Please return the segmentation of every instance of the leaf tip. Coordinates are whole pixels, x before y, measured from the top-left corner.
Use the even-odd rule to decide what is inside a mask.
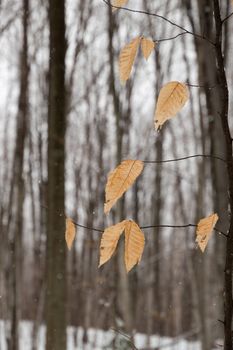
[[[217,213],[215,213],[205,218],[201,219],[198,223],[196,231],[196,241],[202,253],[204,253],[214,228],[219,218]]]
[[[155,125],[159,125],[161,126],[168,120],[174,117],[185,105],[189,98],[189,91],[187,85],[178,81],[173,81],[164,85],[161,90],[160,90],[156,108],[154,120],[155,120]]]
[[[71,250],[76,234],[76,229],[74,224],[72,220],[73,219],[67,218],[66,221],[66,226],[65,239],[67,246],[68,249]]]
[[[141,47],[143,55],[147,61],[150,56],[152,52],[155,48],[156,47],[155,42],[150,39],[147,39],[143,37],[141,39]]]
[[[105,190],[105,198],[104,211],[106,215],[111,209],[120,197],[131,187],[137,178],[141,173],[144,167],[144,163],[139,160],[123,160],[113,171],[109,173]]]
[[[136,222],[130,220],[126,222],[125,235],[125,265],[127,273],[129,273],[135,265],[139,264],[141,260],[144,249],[145,243],[145,238],[144,234],[141,229]]]

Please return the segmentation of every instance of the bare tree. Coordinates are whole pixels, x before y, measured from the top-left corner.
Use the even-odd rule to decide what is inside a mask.
[[[19,346],[18,342],[19,336],[18,331],[19,321],[21,317],[20,313],[21,309],[20,303],[20,299],[22,295],[22,280],[23,276],[22,263],[23,254],[22,250],[23,220],[23,209],[25,193],[24,173],[23,169],[24,163],[25,147],[28,125],[28,101],[29,79],[28,50],[28,34],[29,12],[29,0],[23,0],[22,7],[23,7],[22,22],[23,35],[22,38],[22,46],[20,54],[20,63],[19,67],[20,71],[20,92],[18,102],[18,109],[16,131],[16,144],[14,153],[14,157],[12,173],[12,177],[11,190],[9,202],[9,220],[8,227],[12,225],[12,236],[10,240],[12,255],[12,261],[11,290],[12,294],[11,301],[11,310],[12,314],[11,321],[11,334],[9,342],[9,350],[17,350]],[[11,223],[11,215],[14,217]]]
[[[64,224],[65,198],[65,141],[66,119],[65,96],[66,98],[65,81],[65,59],[66,51],[65,28],[65,1],[55,0],[49,0],[49,7],[50,39],[50,59],[49,82],[49,98],[48,121],[48,200],[47,223],[47,252],[46,269],[47,273],[46,284],[46,323],[47,327],[46,350],[62,350],[66,349],[66,248],[64,244],[64,233],[65,229]]]

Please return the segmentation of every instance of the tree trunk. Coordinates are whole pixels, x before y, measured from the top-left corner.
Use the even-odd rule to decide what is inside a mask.
[[[222,107],[222,98],[219,92],[219,79],[218,72],[216,68],[216,59],[214,49],[215,48],[206,42],[208,41],[196,39],[194,40],[196,49],[199,81],[199,85],[204,86],[203,91],[205,97],[208,116],[208,130],[204,130],[210,139],[210,153],[214,155],[225,157],[226,151],[226,146],[224,133],[219,112]],[[218,226],[225,232],[228,230],[229,223],[228,212],[228,179],[227,170],[218,160],[214,159],[211,162],[211,167],[210,172],[212,181],[214,210],[219,216]],[[214,35],[215,30],[214,26],[213,9],[213,3],[208,0],[197,0],[198,12],[198,25],[194,19],[194,7],[192,10],[191,0],[184,0],[186,6],[187,12],[194,31],[202,33],[208,38],[213,41],[215,40]],[[213,267],[214,267],[217,275],[216,282],[216,293],[218,296],[217,307],[218,315],[213,316],[222,319],[222,308],[219,302],[222,297],[223,274],[224,266],[224,240],[219,240],[218,237],[214,237],[215,242]],[[220,323],[219,328],[215,330],[214,339],[222,337],[222,331]],[[211,334],[211,328],[206,330]],[[216,87],[210,90],[209,87]],[[204,309],[201,307],[202,314]]]
[[[65,104],[65,56],[66,52],[65,29],[65,0],[49,0],[49,7],[50,37],[50,60],[49,83],[48,133],[48,202],[47,225],[47,255],[46,266],[47,270],[46,283],[46,323],[47,327],[46,346],[46,350],[66,350],[66,248],[64,240],[65,224],[63,215],[65,207],[65,178],[64,174],[65,164],[65,131],[66,127]]]
[[[110,72],[109,82],[110,88],[110,93],[113,99],[113,104],[115,117],[116,129],[116,163],[117,165],[121,162],[123,145],[123,126],[122,128],[123,120],[122,122],[123,117],[122,108],[118,93],[117,93],[115,81],[114,62],[113,40],[114,34],[115,24],[113,15],[111,7],[109,5],[108,10],[109,22],[108,27],[109,41],[108,52],[109,56]],[[117,307],[123,319],[124,323],[124,327],[127,332],[130,333],[132,329],[132,309],[130,291],[129,280],[124,264],[124,248],[123,241],[120,239],[117,258],[117,270],[119,281],[118,280],[117,303]],[[119,221],[123,220],[124,212],[124,203],[123,198],[118,204],[116,217]]]
[[[12,225],[13,233],[11,245],[12,259],[12,277],[11,275],[12,285],[11,312],[12,313],[11,336],[9,343],[9,350],[18,350],[19,346],[18,339],[19,341],[18,328],[20,317],[20,306],[21,282],[23,278],[22,273],[22,242],[23,220],[24,188],[23,168],[24,160],[24,151],[27,132],[28,100],[28,83],[29,77],[28,54],[28,24],[29,4],[29,0],[23,0],[23,15],[22,19],[23,33],[23,38],[20,65],[20,91],[18,103],[18,110],[16,132],[16,143],[13,166],[12,190],[11,205],[15,208],[14,215],[12,219]]]
[[[229,93],[225,70],[224,59],[222,49],[222,29],[223,23],[220,12],[220,5],[218,0],[213,0],[214,13],[216,33],[215,43],[216,65],[217,72],[219,80],[219,86],[218,90],[221,101],[220,115],[223,133],[224,133],[226,150],[225,154],[227,166],[227,170],[229,186],[228,192],[229,194],[230,216],[230,225],[226,245],[225,275],[225,280],[224,284],[225,288],[224,295],[224,311],[225,315],[224,324],[225,337],[224,342],[224,350],[232,350],[233,347],[232,332],[233,300],[232,287],[233,253],[233,167],[232,144],[232,137],[230,131],[228,119],[229,107]]]

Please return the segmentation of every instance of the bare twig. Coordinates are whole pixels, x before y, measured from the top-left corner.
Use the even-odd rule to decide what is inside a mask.
[[[199,225],[195,224],[185,224],[183,225],[155,225],[147,226],[143,226],[139,227],[142,229],[157,228],[175,228],[173,229],[180,228],[196,227]],[[228,234],[227,234],[223,232],[217,228],[214,228],[213,230],[218,233],[224,236],[224,237],[228,238]]]
[[[0,27],[0,35],[2,35],[5,31],[9,29],[9,28],[16,20],[19,16],[20,14],[20,10],[18,10],[14,15],[14,16],[7,21],[4,25]]]
[[[83,229],[91,230],[97,232],[103,233],[104,231],[104,229],[101,229],[90,227],[83,225],[80,224],[73,221],[73,224],[78,227],[85,228]]]
[[[166,160],[153,160],[155,161],[147,160],[142,161],[146,164],[157,164],[168,163],[181,161],[194,158],[198,158],[198,157],[214,159],[219,160],[225,163],[226,163],[226,160],[218,156],[212,155],[196,154],[197,155],[193,155],[179,158]]]
[[[231,13],[226,17],[222,20],[222,24],[223,24],[229,19],[233,16],[233,12]]]
[[[187,34],[190,34],[185,31],[182,32],[174,36],[166,38],[156,39],[154,41],[155,43],[159,43],[161,42],[173,40],[179,37]]]
[[[137,350],[139,350],[132,341],[130,336],[129,336],[121,331],[114,328],[111,328],[114,332],[119,334],[123,336],[123,337],[127,339],[127,341],[132,347],[132,349]]]
[[[173,229],[182,228],[197,227],[197,224],[193,224],[189,223],[191,224],[173,225],[166,224],[156,225],[140,226],[140,228],[146,230],[144,229],[159,228],[175,228]],[[102,233],[104,232],[104,228],[97,228],[84,225],[83,225],[72,220],[73,224],[78,227],[86,229],[92,231],[100,233]],[[222,235],[227,238],[228,238],[228,234],[227,234],[223,232],[217,228],[214,228],[214,231]],[[64,213],[58,212],[57,215],[67,217]],[[48,208],[47,206],[41,205],[41,207],[48,210]]]
[[[193,227],[197,227],[197,225],[195,224],[185,224],[183,225],[157,225],[143,226],[139,227],[142,229],[157,228],[184,228]]]
[[[159,228],[175,228],[173,229],[182,228],[197,227],[197,224],[191,224],[175,225],[171,225],[166,224],[162,225],[154,225],[144,226],[140,226],[140,228],[146,230],[144,229]],[[104,231],[104,229],[102,229],[91,227],[85,226],[73,221],[74,225],[78,227],[85,228],[83,229],[91,230],[96,232],[103,233]],[[228,235],[217,228],[214,228],[214,231],[222,235],[227,238],[228,236]]]
[[[210,90],[211,90],[217,87],[219,84],[214,85],[209,87],[204,85],[199,85],[195,84],[185,83],[187,86],[197,88],[204,88]]]
[[[222,320],[218,319],[218,322],[223,323],[221,324],[225,325],[225,322]]]
[[[115,8],[123,10],[134,13],[144,14],[148,16],[152,16],[160,19],[164,21],[165,21],[171,25],[176,27],[182,30],[183,32],[179,35],[189,34],[200,39],[205,40],[211,44],[212,45],[214,45],[214,43],[209,39],[203,35],[198,34],[190,31],[180,25],[161,15],[160,15],[146,11],[140,10],[131,9],[129,8],[116,6],[112,5],[110,1],[108,0],[102,0],[104,3],[113,8]],[[166,39],[160,39],[160,41],[164,41]],[[172,40],[170,39],[168,38],[168,40]]]

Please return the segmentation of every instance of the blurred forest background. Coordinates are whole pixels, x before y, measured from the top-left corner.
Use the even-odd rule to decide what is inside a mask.
[[[169,224],[174,225],[193,223],[215,211],[221,216],[217,226],[226,233],[228,227],[227,182],[224,164],[217,159],[197,158],[174,163],[146,165],[143,174],[108,217],[103,214],[104,194],[107,174],[124,159],[157,160],[170,159],[196,154],[216,155],[224,158],[224,145],[218,112],[219,100],[214,49],[207,41],[187,34],[158,44],[154,53],[146,63],[139,53],[131,78],[124,87],[120,84],[117,64],[120,48],[140,34],[155,40],[172,37],[180,33],[179,29],[155,17],[121,10],[114,12],[101,0],[66,0],[66,29],[62,18],[64,1],[54,0],[0,0],[0,71],[1,87],[0,110],[0,217],[1,233],[0,256],[0,319],[7,321],[0,329],[10,350],[18,350],[19,320],[32,321],[31,333],[33,350],[37,349],[36,340],[39,327],[44,322],[53,330],[48,342],[57,337],[57,345],[46,349],[65,350],[65,335],[61,341],[59,328],[68,325],[84,328],[82,343],[88,342],[87,330],[91,327],[106,330],[112,327],[127,333],[138,332],[201,341],[202,350],[212,350],[216,340],[223,337],[222,319],[224,254],[225,238],[215,232],[204,256],[197,248],[194,229],[152,228],[145,230],[146,248],[140,265],[127,275],[123,266],[122,249],[104,268],[98,269],[100,232],[78,228],[75,244],[69,253],[66,247],[64,238],[65,226],[63,213],[82,225],[101,229],[126,218],[135,220],[142,226]],[[131,8],[160,14],[185,27],[214,40],[212,0],[132,0],[127,4]],[[201,87],[190,87],[191,99],[180,115],[165,125],[160,133],[155,132],[153,119],[156,101],[160,88],[170,80],[178,80]],[[233,46],[231,36],[233,25],[229,19],[224,25],[224,50],[229,86],[232,87],[233,73],[231,61]],[[223,18],[232,11],[230,0],[221,1]]]

